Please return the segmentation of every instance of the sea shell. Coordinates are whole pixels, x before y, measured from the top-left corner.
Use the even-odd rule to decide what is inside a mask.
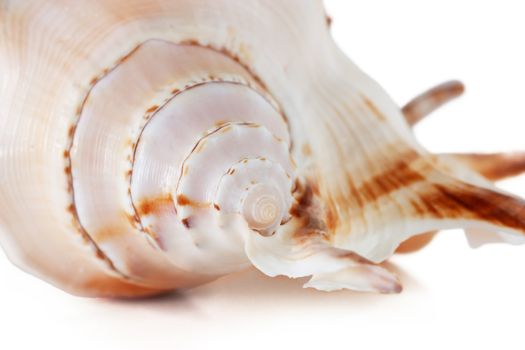
[[[261,1],[193,0],[55,0],[51,1],[0,1],[0,243],[14,264],[73,294],[89,296],[144,296],[196,285],[253,265],[268,276],[311,277],[306,286],[329,291],[343,288],[390,293],[402,290],[397,277],[380,264],[394,253],[418,250],[428,242],[436,230],[457,227],[466,228],[473,245],[499,240],[522,244],[525,231],[525,201],[497,189],[489,182],[525,171],[525,154],[461,155],[431,155],[416,142],[410,126],[463,91],[461,83],[450,82],[431,90],[400,109],[376,83],[345,57],[330,38],[329,23],[320,0]]]

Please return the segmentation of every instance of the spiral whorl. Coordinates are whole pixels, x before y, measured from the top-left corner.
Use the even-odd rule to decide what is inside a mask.
[[[243,216],[251,228],[265,234],[272,233],[281,221],[285,219],[291,203],[291,174],[293,170],[288,150],[288,145],[264,127],[254,123],[226,123],[202,138],[185,161],[183,167],[184,171],[177,187],[177,196],[180,207],[179,212],[183,217],[189,217],[194,207],[209,206],[212,202],[215,209],[228,213],[237,213]]]
[[[293,164],[289,152],[289,137],[286,123],[275,102],[254,76],[235,60],[223,53],[196,45],[180,45],[159,41],[149,41],[139,46],[117,65],[93,82],[93,86],[81,107],[79,119],[73,130],[70,150],[73,203],[73,213],[84,231],[119,272],[138,283],[162,289],[179,286],[181,271],[199,271],[207,278],[246,266],[247,260],[240,235],[242,225],[234,229],[227,227],[232,220],[242,219],[248,228],[265,235],[271,234],[287,219],[292,197]]]
[[[264,234],[272,234],[286,215],[288,209],[282,195],[276,187],[265,184],[257,184],[248,189],[246,194],[242,202],[242,213],[251,228]]]

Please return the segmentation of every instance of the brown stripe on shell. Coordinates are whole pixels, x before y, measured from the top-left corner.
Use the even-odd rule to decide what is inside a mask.
[[[405,118],[409,125],[414,125],[416,124],[432,112],[446,103],[462,95],[465,89],[464,85],[458,81],[449,81],[432,88],[429,90],[416,97],[405,105],[402,109],[402,113],[404,114]]]
[[[176,208],[174,204],[173,198],[171,194],[163,194],[155,197],[143,199],[137,203],[137,207],[139,215],[158,215],[164,213],[170,213],[177,214]]]
[[[295,201],[292,205],[289,212],[293,216],[298,217],[302,217],[307,210],[312,204],[313,198],[313,192],[312,187],[308,184],[304,184],[296,179],[296,183],[294,191],[295,197]]]
[[[339,225],[340,221],[340,218],[336,210],[336,206],[334,204],[332,199],[329,200],[330,205],[327,205],[325,209],[325,218],[326,226],[329,231],[334,232]]]
[[[109,225],[105,227],[96,231],[96,232],[92,233],[94,238],[96,238],[97,241],[102,242],[113,239],[116,236],[120,236],[122,231],[123,233],[127,228],[120,226],[122,225],[113,226],[109,226]]]
[[[296,179],[295,183],[294,194],[295,200],[291,207],[289,212],[299,225],[294,232],[293,238],[297,244],[305,244],[313,239],[317,240],[321,239],[321,240],[329,241],[328,229],[325,220],[321,220],[319,214],[322,210],[317,202],[314,201],[315,196],[318,192],[317,183],[310,181],[303,182]],[[337,220],[337,215],[335,215],[333,219]]]
[[[390,164],[386,164],[382,173],[378,174],[363,182],[357,189],[358,192],[363,194],[367,202],[377,201],[381,197],[392,193],[402,188],[408,187],[417,182],[425,180],[425,176],[424,169],[415,170],[411,165],[421,157],[416,151],[408,150],[396,157],[398,159]]]
[[[483,188],[464,183],[458,181],[458,184],[434,184],[432,188],[428,193],[424,193],[420,195],[423,202],[429,202],[441,212],[441,217],[449,219],[455,219],[480,220],[497,226],[511,228],[525,233],[525,201],[520,199]]]
[[[362,96],[364,102],[368,109],[376,116],[378,120],[383,121],[383,122],[386,121],[386,117],[384,115],[378,108],[370,99],[363,95]]]
[[[178,195],[177,198],[177,204],[181,206],[184,206],[191,205],[191,203],[192,203],[190,199],[184,195]]]
[[[177,195],[176,200],[177,204],[181,206],[189,206],[197,208],[206,208],[210,207],[210,203],[204,202],[200,202],[194,201],[189,198],[185,195],[184,194],[181,194]]]
[[[440,155],[440,157],[450,157],[458,160],[473,170],[479,173],[488,179],[494,181],[501,180],[505,178],[519,175],[525,172],[525,152],[511,152],[507,153],[479,154],[450,154]]]
[[[146,110],[146,114],[152,113],[156,111],[159,107],[158,105],[154,105],[152,106]]]

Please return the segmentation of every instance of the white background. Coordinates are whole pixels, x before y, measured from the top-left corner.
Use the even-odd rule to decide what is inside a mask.
[[[448,347],[523,349],[525,304],[525,247],[494,245],[475,250],[469,249],[461,231],[449,231],[441,234],[429,247],[414,255],[393,257],[391,268],[398,272],[405,286],[403,294],[390,296],[345,292],[325,293],[302,289],[303,280],[269,279],[252,270],[228,277],[185,293],[151,300],[129,301],[92,300],[72,297],[18,270],[0,254],[0,349],[15,349],[20,347],[64,349],[222,349],[276,349],[280,348],[355,349],[378,348],[429,349]],[[430,86],[451,78],[461,79],[467,86],[467,95],[433,115],[416,129],[419,140],[431,151],[493,151],[525,149],[524,129],[525,125],[525,10],[521,1],[472,1],[442,0],[438,1],[378,0],[355,1],[331,0],[325,3],[333,19],[332,33],[344,51],[362,68],[382,84],[400,105]],[[506,189],[525,197],[525,176],[500,184]]]

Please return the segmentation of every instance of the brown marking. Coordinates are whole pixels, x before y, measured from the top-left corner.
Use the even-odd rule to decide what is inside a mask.
[[[76,213],[76,209],[74,204],[73,203],[71,204],[67,207],[67,210],[68,212],[74,214],[72,213]]]
[[[309,144],[305,143],[302,147],[302,154],[307,157],[312,155],[312,150]]]
[[[193,201],[186,196],[181,194],[176,197],[177,199],[177,204],[181,206],[190,206],[198,208],[205,208],[209,207],[209,203],[205,203],[197,202]]]
[[[319,186],[316,182],[310,182],[309,185],[313,193],[313,194],[318,196],[320,195],[320,191]]]
[[[225,133],[229,132],[233,128],[231,124],[220,128],[220,129],[216,131],[219,133]]]
[[[325,15],[325,21],[328,28],[331,28],[332,22],[333,24],[333,20],[331,16],[327,15]]]
[[[458,81],[449,81],[432,88],[419,95],[406,104],[402,109],[402,113],[404,114],[405,118],[409,125],[414,125],[438,108],[450,101],[462,95],[465,89],[464,85]]]
[[[135,214],[136,215],[132,215],[126,214],[126,219],[127,217],[128,221],[133,228],[137,228],[137,224],[140,224],[140,218]]]
[[[76,117],[79,118],[81,114],[84,107],[84,105],[86,101],[83,101],[81,104],[77,105],[76,109],[75,114]]]
[[[218,211],[220,211],[221,210],[219,205],[215,203],[214,204],[214,208]]]
[[[233,175],[235,173],[236,169],[235,168],[231,168],[227,173],[229,175]]]
[[[127,178],[131,178],[132,174],[132,169],[130,169],[126,171],[126,174],[125,174]]]
[[[293,235],[298,244],[304,244],[313,239],[329,240],[329,235],[327,232],[333,227],[337,226],[339,219],[336,211],[333,211],[329,205],[325,206],[322,210],[318,203],[314,201],[314,192],[318,190],[308,182],[304,185],[301,181],[296,181],[295,188],[295,201],[290,210],[290,215],[296,219],[300,225]],[[320,219],[323,215],[324,212],[324,220]]]
[[[505,178],[519,175],[525,172],[525,152],[517,152],[513,153],[478,154],[455,154],[447,155],[459,160],[474,170],[490,180],[497,181]]]
[[[339,216],[335,211],[335,210],[334,206],[327,206],[327,208],[325,212],[326,221],[326,225],[329,230],[333,232],[337,227],[339,223]]]
[[[110,70],[112,70],[117,66],[123,63],[128,59],[139,49],[141,45],[138,45],[125,55],[119,58],[116,63],[114,67]]]
[[[171,94],[174,95],[178,94],[180,91],[180,89],[176,88],[175,88],[171,90]]]
[[[98,259],[105,260],[109,259],[104,253],[102,250],[98,249],[97,248],[95,254]],[[110,262],[112,266],[114,265],[112,264],[114,263]]]
[[[126,139],[125,143],[124,141],[124,146],[127,147],[134,147],[134,141],[130,139]]]
[[[420,217],[424,217],[428,215],[429,215],[434,218],[439,218],[443,217],[444,213],[442,212],[442,208],[440,208],[440,206],[433,202],[426,199],[424,195],[419,197],[421,198],[420,199],[419,203],[424,207],[422,216]]]
[[[200,153],[205,147],[207,139],[202,139],[200,142],[198,142],[194,150],[195,153]]]
[[[64,159],[65,158],[69,158],[70,152],[69,154],[69,150],[65,150],[63,154]]]
[[[143,199],[139,202],[137,208],[140,215],[157,215],[163,213],[172,213],[176,214],[176,209],[174,205],[173,199],[171,194],[164,194],[156,197]]]
[[[191,227],[191,225],[190,218],[185,218],[181,220],[182,224],[188,229],[192,228]]]
[[[458,218],[479,220],[491,223],[497,226],[503,226],[520,231],[525,232],[525,202],[517,198],[486,189],[473,186],[468,184],[461,183],[456,187],[447,186],[438,184],[434,185],[435,190],[434,195],[427,199],[445,212],[447,218]]]
[[[363,96],[364,101],[366,105],[373,114],[381,121],[386,121],[386,119],[384,115],[383,114],[372,101],[365,96]]]
[[[296,189],[298,196],[295,202],[290,209],[290,214],[295,217],[300,217],[304,216],[305,211],[311,206],[313,198],[313,193],[312,189],[310,185],[304,185],[296,180]]]
[[[399,159],[391,164],[387,164],[385,169],[379,174],[362,183],[357,192],[363,195],[368,202],[376,201],[381,197],[389,194],[405,187],[408,187],[416,182],[425,180],[424,168],[418,171],[413,169],[411,165],[420,157],[418,153],[414,151],[408,151],[396,157]]]
[[[411,199],[410,198],[410,203],[412,208],[415,210],[415,214],[418,216],[422,217],[427,212],[423,207],[417,200]]]
[[[177,198],[177,203],[182,206],[191,205],[192,203],[192,201],[184,195],[178,195]]]
[[[158,105],[154,105],[152,106],[146,110],[146,114],[149,114],[155,112],[159,107]]]
[[[182,41],[179,43],[183,45],[198,46],[202,46],[197,40],[193,39],[187,39]]]
[[[71,138],[73,137],[76,129],[76,125],[71,125],[68,130],[68,137]],[[68,152],[69,154],[69,150],[67,150]]]
[[[109,226],[100,230],[93,235],[95,241],[99,244],[102,242],[106,242],[111,240],[121,235],[125,230],[121,228],[123,227],[117,227]]]
[[[230,123],[228,122],[230,121],[226,120],[222,119],[224,120],[218,120],[213,124],[217,127],[220,127],[225,124]]]
[[[68,175],[72,174],[71,173],[71,168],[69,165],[64,168],[64,172]]]
[[[281,226],[287,224],[290,220],[291,222],[292,217],[290,215],[289,217],[283,218],[280,223]]]
[[[90,80],[89,85],[93,86],[98,82],[99,78],[99,76],[96,76]]]

